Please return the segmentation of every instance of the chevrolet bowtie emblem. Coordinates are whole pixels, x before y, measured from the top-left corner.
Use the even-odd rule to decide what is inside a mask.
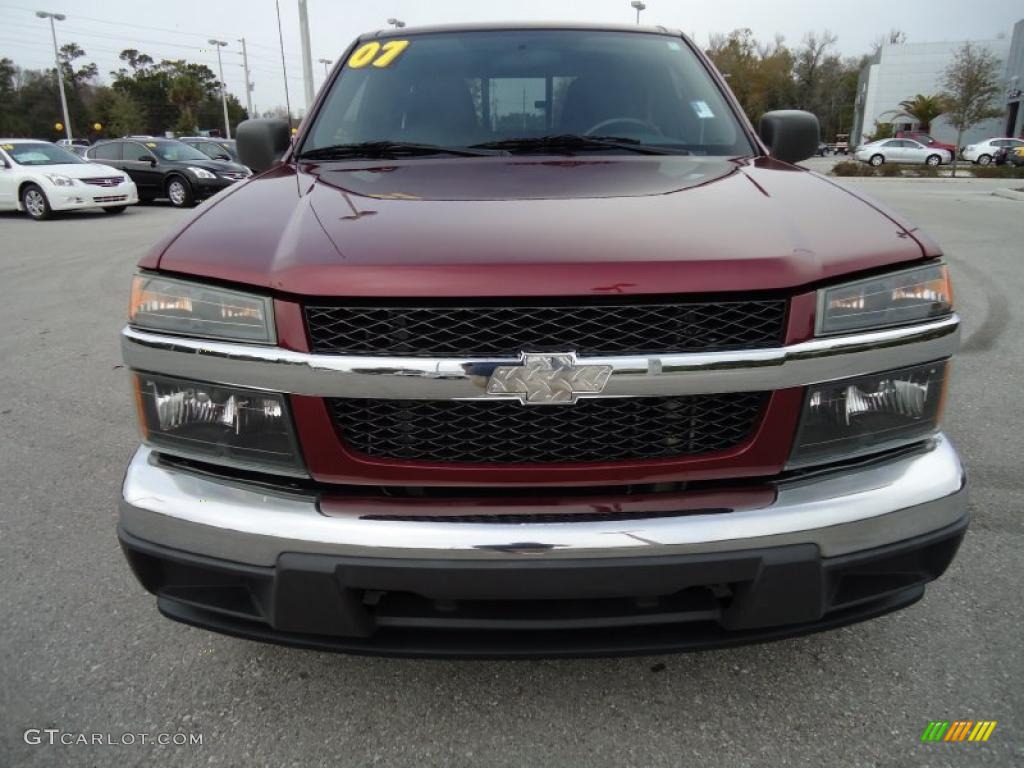
[[[496,366],[489,379],[486,388],[487,394],[516,396],[523,405],[548,404],[570,404],[576,401],[579,395],[602,393],[612,371],[611,365],[579,365],[575,353],[555,354],[523,353],[521,365]]]

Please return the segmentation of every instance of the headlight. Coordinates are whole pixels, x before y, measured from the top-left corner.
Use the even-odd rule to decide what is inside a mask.
[[[953,302],[952,289],[946,266],[941,264],[933,265],[892,273],[824,289],[818,290],[817,335],[826,335],[868,329],[875,329],[918,322],[951,314]]]
[[[135,328],[168,332],[199,337],[261,343],[274,343],[276,339],[271,298],[153,275],[140,274],[133,277],[128,323]]]
[[[789,463],[790,467],[820,464],[883,450],[919,440],[937,432],[946,388],[948,362],[938,362],[887,372],[821,384],[808,387],[799,429]]]
[[[75,186],[75,180],[67,176],[58,174],[44,174],[49,181],[56,186],[65,187]]]
[[[211,179],[217,178],[215,174],[205,169],[196,167],[189,167],[188,170],[194,175],[198,178]]]
[[[133,376],[140,424],[145,442],[167,453],[244,468],[267,470],[283,474],[306,476],[285,397],[280,394],[222,386],[156,375],[137,373]]]

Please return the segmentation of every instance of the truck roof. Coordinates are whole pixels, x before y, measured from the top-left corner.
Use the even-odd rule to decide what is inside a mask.
[[[384,37],[407,37],[416,35],[455,32],[541,30],[567,30],[624,32],[658,34],[676,37],[683,36],[682,30],[665,27],[660,25],[653,26],[630,24],[618,24],[596,23],[582,21],[546,22],[499,22],[458,23],[396,28],[390,27],[364,33],[358,39],[366,39]]]

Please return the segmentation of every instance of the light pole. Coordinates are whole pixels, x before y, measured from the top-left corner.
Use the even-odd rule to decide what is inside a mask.
[[[284,87],[286,103],[287,118],[289,129],[292,125],[287,70],[286,66],[280,13],[279,0],[275,0],[279,37]]]
[[[224,117],[226,138],[230,140],[231,136],[229,118],[226,97],[226,90],[223,73],[221,53],[221,48],[228,46],[227,42],[214,39],[207,41],[212,45],[216,46],[217,50],[222,102]]]
[[[64,119],[64,124],[67,137],[69,143],[72,138],[72,128],[69,115],[64,86],[61,63],[59,56],[59,51],[56,38],[54,21],[63,21],[67,17],[63,14],[41,11],[37,11],[35,16],[45,19],[49,19],[50,23],[54,49],[56,67]]]
[[[387,19],[386,22],[397,29],[402,28],[406,26],[405,22],[399,19],[393,17]]]
[[[308,19],[307,0],[298,0],[299,23],[305,97],[306,103],[306,111],[308,112],[312,105],[314,98],[314,89],[309,27]]]
[[[244,37],[238,40],[240,41],[242,48],[243,65],[245,77],[245,91],[247,107],[247,113],[250,119],[254,117],[252,105],[251,94],[253,86],[250,80],[250,74],[248,64],[246,42]]]
[[[325,81],[329,74],[329,68],[333,61],[325,58],[320,58],[318,62],[324,64],[325,76]]]
[[[636,10],[637,22],[638,26],[640,23],[640,12],[646,9],[646,4],[640,0],[632,0],[631,5]]]

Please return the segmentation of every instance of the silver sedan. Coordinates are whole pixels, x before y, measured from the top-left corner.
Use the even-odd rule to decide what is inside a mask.
[[[911,139],[899,139],[893,138],[875,141],[861,146],[854,153],[855,158],[875,166],[879,166],[886,162],[929,165],[936,166],[952,162],[952,154],[947,150],[930,147]]]

